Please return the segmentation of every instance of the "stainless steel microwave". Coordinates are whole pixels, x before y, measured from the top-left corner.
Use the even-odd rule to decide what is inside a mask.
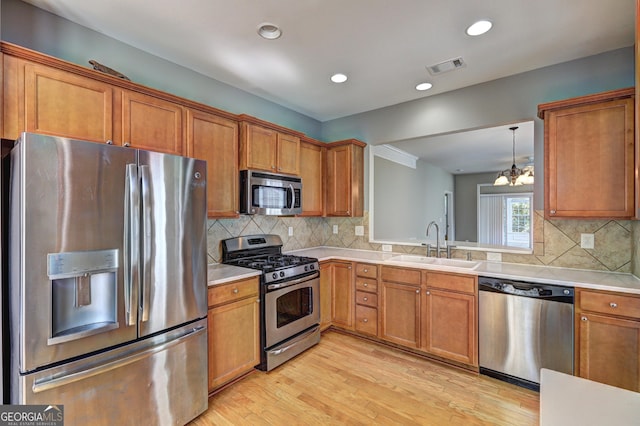
[[[240,212],[246,214],[281,215],[293,215],[302,213],[301,193],[302,191],[302,182],[300,177],[250,170],[242,170],[240,173]]]

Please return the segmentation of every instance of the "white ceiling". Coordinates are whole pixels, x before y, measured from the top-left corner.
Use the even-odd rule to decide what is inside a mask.
[[[300,0],[27,0],[27,2],[128,44],[322,121],[379,108],[634,44],[635,0]],[[427,72],[426,67],[459,56],[463,57],[466,67],[433,77]],[[489,33],[473,38],[464,33],[468,25],[480,18],[490,19],[495,25]],[[265,21],[281,26],[283,37],[273,41],[262,40],[255,31]],[[329,76],[336,72],[348,73],[349,81],[339,85],[329,82]],[[435,86],[427,92],[416,92],[415,84],[430,81]]]
[[[515,153],[516,165],[521,168],[533,161],[534,153],[534,121],[526,121],[517,123],[467,131],[458,133],[446,134],[401,141],[390,144],[397,149],[409,153],[453,174],[465,174],[502,171],[510,168],[513,163],[513,145],[514,133],[509,128],[518,127],[515,131]]]

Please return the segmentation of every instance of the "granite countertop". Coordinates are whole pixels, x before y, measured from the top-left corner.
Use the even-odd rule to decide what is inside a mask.
[[[475,261],[472,268],[446,265],[435,265],[396,259],[402,254],[396,253],[329,247],[316,247],[292,251],[286,253],[317,258],[319,261],[334,260],[358,261],[415,268],[463,273],[473,275],[541,283],[564,285],[574,287],[623,292],[640,295],[640,279],[631,274],[623,273],[520,264],[485,261]],[[208,270],[208,281],[210,286],[260,275],[260,271],[241,267],[221,264],[210,264]]]

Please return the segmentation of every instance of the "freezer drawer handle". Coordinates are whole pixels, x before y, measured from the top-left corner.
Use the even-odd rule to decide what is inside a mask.
[[[128,365],[151,355],[168,349],[181,343],[188,338],[198,335],[206,331],[206,327],[200,326],[189,330],[184,334],[179,337],[149,349],[143,349],[126,357],[95,367],[63,376],[39,382],[35,382],[32,387],[33,393],[39,393],[79,381],[84,380],[97,375],[103,374],[118,368]]]

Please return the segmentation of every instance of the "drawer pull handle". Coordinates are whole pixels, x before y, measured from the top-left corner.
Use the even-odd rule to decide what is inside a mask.
[[[364,287],[368,287],[368,284],[367,283],[363,283],[363,284]]]
[[[618,305],[616,304],[618,303],[612,302],[608,305],[612,308],[617,308]]]
[[[365,317],[363,320],[364,323],[367,323],[368,321],[367,317],[366,319]]]
[[[237,294],[239,292],[238,288],[234,288],[233,291],[234,294]]]
[[[581,321],[585,321],[584,322],[588,321],[588,318],[586,316],[582,316],[581,319]]]
[[[365,268],[363,271],[366,273],[368,272],[368,269]]]
[[[364,297],[363,300],[364,301],[366,301],[364,302],[368,301],[368,297]]]

